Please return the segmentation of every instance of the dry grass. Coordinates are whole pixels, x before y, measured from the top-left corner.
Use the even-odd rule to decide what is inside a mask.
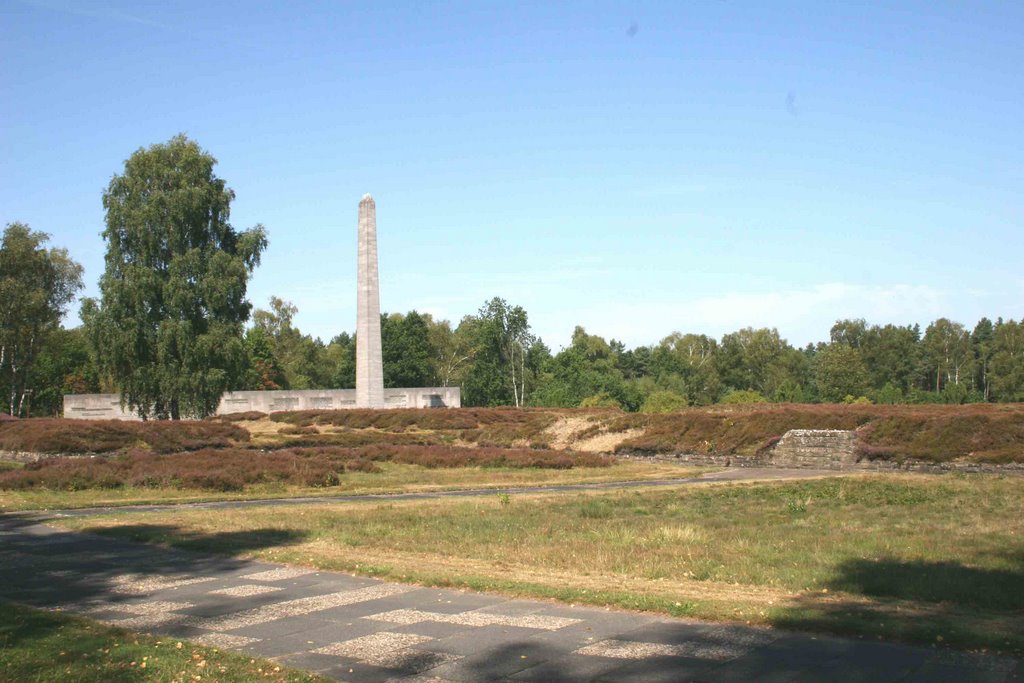
[[[940,636],[950,645],[1020,651],[1024,642],[1024,491],[1014,477],[859,476],[850,478],[624,492],[333,506],[267,510],[225,511],[215,517],[199,512],[84,520],[68,524],[151,541],[150,528],[168,543],[214,533],[276,527],[308,539],[299,545],[268,548],[253,555],[266,559],[363,572],[438,585],[456,585],[663,611],[683,615],[929,642]]]
[[[0,512],[17,510],[81,508],[156,503],[179,503],[215,500],[231,500],[424,492],[466,489],[480,489],[678,478],[697,476],[710,468],[687,468],[669,464],[634,462],[617,463],[610,467],[579,467],[570,469],[487,467],[432,468],[384,461],[373,463],[379,472],[346,470],[336,485],[327,488],[295,485],[281,480],[249,483],[240,490],[218,490],[182,488],[180,484],[164,487],[126,485],[118,488],[90,489],[71,491],[56,489],[0,490]]]

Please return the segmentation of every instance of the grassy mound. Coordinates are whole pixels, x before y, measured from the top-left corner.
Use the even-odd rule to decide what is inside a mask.
[[[1024,405],[894,406],[761,404],[754,406],[695,408],[664,415],[623,415],[608,422],[604,429],[611,432],[642,431],[621,441],[615,452],[687,453],[752,455],[771,446],[777,439],[791,429],[826,429],[857,430],[862,452],[868,457],[901,460],[910,458],[941,462],[963,457],[990,462],[1024,462]]]

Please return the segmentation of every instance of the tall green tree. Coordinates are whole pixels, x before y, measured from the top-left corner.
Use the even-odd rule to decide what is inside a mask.
[[[531,398],[531,405],[570,407],[580,406],[585,400],[604,395],[617,405],[621,405],[625,397],[623,377],[615,362],[616,350],[600,336],[587,334],[583,327],[576,326],[570,346],[543,362],[540,381]]]
[[[990,369],[992,392],[997,400],[1007,402],[1012,401],[1017,402],[1024,401],[1024,320],[1017,322],[1010,320],[1005,322],[997,322],[994,333],[993,350]]]
[[[435,355],[429,339],[429,330],[426,318],[414,310],[406,314],[381,315],[381,331],[384,381],[385,387],[425,387],[431,384],[433,368],[431,362]]]
[[[475,341],[471,332],[471,325],[459,325],[454,330],[448,320],[435,321],[429,316],[425,315],[428,325],[428,336],[433,355],[431,362],[434,386],[448,387],[460,383],[473,361],[476,352]]]
[[[868,328],[864,319],[843,319],[836,322],[830,330],[830,341],[834,344],[842,344],[856,349],[861,347],[868,332]]]
[[[333,372],[327,358],[327,347],[317,338],[302,333],[292,322],[299,310],[293,303],[271,295],[268,309],[257,308],[253,314],[253,330],[260,330],[265,335],[280,366],[283,377],[280,388],[291,389],[306,389],[327,388],[332,386]]]
[[[666,376],[677,375],[685,386],[685,393],[692,402],[698,405],[706,405],[714,403],[721,395],[721,383],[717,366],[718,343],[707,335],[685,334],[674,332],[662,340],[652,353],[651,366],[652,371],[658,381],[667,388]]]
[[[65,249],[44,247],[49,238],[46,233],[33,231],[25,224],[14,222],[6,227],[0,247],[0,373],[7,389],[1,402],[12,416],[22,414],[27,398],[34,390],[29,379],[41,350],[59,327],[60,321],[78,290],[82,287],[82,267],[71,259]]]
[[[980,392],[983,401],[989,401],[991,397],[991,390],[989,373],[993,350],[993,344],[995,332],[995,325],[987,317],[983,317],[976,325],[971,335],[971,344],[974,354],[975,375],[974,380],[976,389]]]
[[[918,382],[921,372],[920,330],[918,326],[899,326],[888,324],[884,326],[871,326],[865,333],[860,349],[867,371],[870,385],[876,390],[881,390],[888,385],[892,389],[896,389],[902,395],[906,395]]]
[[[550,352],[531,332],[526,311],[520,306],[511,306],[503,299],[495,297],[483,305],[474,319],[464,319],[460,326],[466,325],[475,338],[475,362],[465,378],[463,386],[468,405],[525,405],[528,393],[532,390],[541,363]]]
[[[136,151],[125,163],[124,172],[113,177],[102,199],[106,214],[106,267],[100,281],[101,301],[85,303],[82,312],[103,371],[109,372],[119,388],[123,404],[146,418],[202,417],[214,413],[222,393],[242,381],[246,358],[242,328],[252,309],[246,298],[247,282],[268,242],[262,225],[239,233],[229,224],[230,204],[235,195],[213,171],[217,160],[182,134],[167,142]]]
[[[974,354],[971,345],[970,334],[962,324],[941,317],[927,327],[922,342],[923,358],[929,382],[936,393],[940,393],[949,385],[959,385],[965,381],[969,382],[973,371]]]
[[[26,403],[25,414],[60,416],[63,409],[63,395],[93,393],[101,391],[99,378],[91,356],[84,330],[80,327],[69,329],[58,327],[48,337],[32,369],[28,384],[35,389]]]
[[[818,394],[823,401],[835,403],[841,402],[849,396],[856,398],[868,393],[868,374],[859,349],[847,343],[839,343],[833,342],[820,349],[815,358]]]
[[[723,336],[717,356],[719,372],[723,382],[729,388],[740,390],[752,390],[768,397],[774,396],[779,388],[788,380],[799,381],[799,366],[803,359],[799,351],[794,350],[779,334],[775,328],[764,328],[754,329],[749,327]]]
[[[250,390],[278,390],[283,388],[286,382],[284,372],[274,352],[274,347],[272,341],[264,329],[259,327],[252,327],[245,333],[245,346],[247,357],[247,370],[243,388]]]
[[[327,347],[326,357],[330,373],[328,388],[355,388],[356,363],[356,337],[344,331],[333,338]]]

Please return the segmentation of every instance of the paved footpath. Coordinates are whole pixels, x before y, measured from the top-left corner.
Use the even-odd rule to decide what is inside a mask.
[[[267,658],[344,681],[870,681],[972,681],[999,682],[1024,680],[1024,665],[1016,659],[872,642],[821,637],[537,601],[384,582],[345,574],[188,553],[55,529],[23,516],[0,515],[0,597],[44,608],[59,608],[134,630],[168,635]]]

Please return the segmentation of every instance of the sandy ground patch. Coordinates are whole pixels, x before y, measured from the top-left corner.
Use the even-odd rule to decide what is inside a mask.
[[[605,432],[576,442],[572,444],[572,450],[584,452],[612,453],[618,445],[626,440],[643,434],[643,429],[633,429],[622,432]]]

